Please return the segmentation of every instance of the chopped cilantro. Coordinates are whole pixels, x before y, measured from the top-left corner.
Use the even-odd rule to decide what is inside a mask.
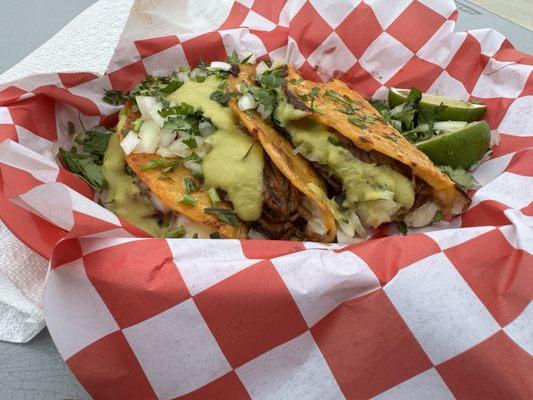
[[[193,149],[197,147],[197,142],[195,138],[191,136],[191,137],[182,140],[189,148]]]
[[[154,159],[142,165],[141,168],[143,170],[147,170],[151,169],[162,168],[162,172],[170,172],[176,167],[188,161],[200,161],[201,159],[194,153],[190,155],[190,156],[176,160],[158,159]]]
[[[87,182],[91,187],[100,192],[106,185],[106,181],[103,175],[101,165],[96,162],[96,157],[92,155],[76,153],[75,148],[70,152],[60,148],[59,151],[60,157],[63,162],[71,172],[77,175]]]
[[[438,222],[442,220],[443,218],[443,214],[441,210],[438,210],[433,218],[432,222]]]
[[[139,133],[141,127],[144,121],[140,118],[136,120],[135,120],[132,125],[132,129],[135,133]]]
[[[224,208],[204,208],[204,212],[215,216],[222,221],[227,223],[233,226],[240,226],[240,221],[235,213],[232,209]]]
[[[338,146],[340,142],[339,143],[339,139],[335,137],[329,136],[327,140],[330,143],[336,146]]]
[[[237,96],[237,93],[231,92],[225,93],[220,90],[217,90],[211,94],[210,99],[218,102],[221,104],[226,105],[229,100],[234,97]]]
[[[82,145],[84,152],[88,153],[97,157],[97,163],[101,164],[103,160],[103,156],[108,146],[109,141],[111,137],[112,132],[104,128],[96,128],[98,129],[89,130],[84,132],[74,139],[76,143]]]
[[[366,128],[366,125],[362,119],[362,118],[356,115],[350,117],[348,117],[348,121],[352,124],[364,129]]]
[[[169,116],[181,115],[183,116],[196,115],[197,113],[194,108],[194,107],[190,105],[185,103],[182,103],[176,106],[168,106],[163,108],[158,112],[160,116],[164,117],[165,118]]]
[[[240,64],[239,56],[236,50],[234,49],[231,54],[227,57],[227,63],[232,64]]]
[[[462,168],[457,168],[455,169],[449,166],[439,166],[440,170],[447,175],[462,189],[466,191],[473,188],[477,183],[477,182],[473,176]]]
[[[211,202],[211,203],[213,206],[217,206],[217,205],[221,200],[218,194],[216,189],[214,187],[210,187],[208,190],[208,194],[210,198]]]
[[[116,106],[125,104],[128,99],[128,95],[125,93],[119,90],[112,90],[104,89],[105,93],[104,97],[103,98],[104,102]]]
[[[221,236],[219,232],[214,232],[209,235],[209,237],[212,239],[221,239]]]
[[[196,187],[194,182],[191,178],[185,177],[184,180],[185,194],[190,194],[196,190]]]
[[[185,228],[181,225],[176,228],[169,231],[163,236],[166,238],[179,238],[183,237],[186,233]]]
[[[398,221],[396,224],[396,226],[398,230],[401,234],[406,235],[408,232],[407,227],[404,221]]]
[[[194,198],[188,194],[184,194],[184,195],[180,201],[180,203],[181,203],[187,206],[192,207],[196,206],[198,200]]]
[[[277,70],[269,70],[258,76],[258,80],[259,84],[263,87],[273,88],[277,88],[281,86],[284,82],[285,70],[275,69]]]

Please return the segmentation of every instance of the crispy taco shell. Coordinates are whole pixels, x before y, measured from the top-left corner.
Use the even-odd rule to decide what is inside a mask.
[[[178,158],[165,158],[155,154],[148,154],[132,153],[125,157],[128,166],[161,201],[174,211],[192,220],[203,224],[227,238],[246,238],[248,228],[246,224],[241,221],[240,226],[235,227],[220,220],[213,215],[205,213],[202,209],[212,207],[208,192],[202,189],[191,194],[197,201],[196,206],[192,207],[183,204],[179,201],[185,194],[184,178],[194,178],[190,170],[182,166],[175,167],[172,172],[165,174],[165,179],[161,179],[161,168],[143,170],[141,166],[154,159],[164,159],[170,161],[176,160]],[[116,130],[119,140],[123,140],[123,136],[131,127],[133,122],[140,117],[139,113],[133,111],[128,103],[125,108],[125,112],[120,118]],[[231,203],[221,202],[216,206],[231,208]]]
[[[372,150],[387,156],[409,167],[414,175],[426,182],[432,189],[432,196],[445,212],[453,211],[454,215],[461,212],[469,205],[469,199],[457,189],[455,183],[445,174],[440,171],[424,153],[419,150],[391,125],[379,119],[363,128],[349,122],[346,114],[342,113],[338,101],[324,94],[329,89],[340,95],[349,97],[363,112],[381,118],[379,112],[365,99],[355,91],[349,88],[345,83],[338,80],[334,80],[326,84],[303,80],[294,66],[288,66],[287,90],[300,98],[304,95],[309,94],[314,87],[321,90],[314,98],[313,108],[321,113],[309,109],[309,117],[336,130],[340,134],[351,140],[357,147],[367,152]],[[310,108],[310,99],[304,104]]]
[[[239,108],[235,99],[230,99],[229,105],[253,138],[259,141],[271,160],[288,180],[318,208],[326,231],[319,240],[330,243],[336,236],[336,228],[334,216],[328,205],[328,199],[312,189],[313,185],[325,191],[324,181],[316,173],[309,162],[300,155],[293,153],[294,146],[254,110],[243,111]],[[229,76],[227,89],[230,93],[236,91],[236,86],[242,82],[246,83],[251,86],[255,85],[253,80],[255,76],[255,65],[241,65],[238,77]]]

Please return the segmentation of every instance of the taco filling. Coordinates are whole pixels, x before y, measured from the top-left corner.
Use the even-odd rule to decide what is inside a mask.
[[[331,89],[330,84],[318,84],[303,80],[283,63],[243,68],[234,87],[239,91],[241,99],[250,96],[259,104],[256,110],[247,110],[240,113],[242,119],[247,119],[246,113],[257,112],[263,120],[267,121],[291,142],[294,153],[303,156],[328,183],[327,189],[321,194],[333,213],[339,229],[350,237],[358,236],[365,237],[368,231],[388,222],[399,221],[410,227],[423,227],[442,217],[444,208],[438,194],[426,181],[415,174],[410,166],[416,166],[418,160],[432,174],[436,168],[424,155],[420,153],[389,125],[383,119],[364,99],[351,97],[345,93],[352,93],[348,88],[341,94]],[[382,139],[392,143],[399,157],[406,154],[405,161],[401,162],[385,153],[374,149],[379,147],[374,143]],[[453,183],[436,171],[446,193],[455,191]],[[351,140],[350,133],[355,130],[360,131],[359,141]],[[339,132],[330,120],[347,120],[339,124],[343,132]],[[320,192],[320,188],[312,187],[313,191]],[[366,149],[355,144],[366,144]],[[339,116],[333,116],[332,107]],[[385,147],[392,148],[391,143],[387,143]]]
[[[226,104],[230,97],[225,92],[227,71],[215,68],[194,70],[175,85],[175,90],[163,96],[148,96],[141,93],[133,97],[122,114],[116,137],[108,148],[103,167],[109,186],[106,196],[110,209],[153,234],[162,232],[154,221],[153,197],[165,208],[186,216],[193,221],[200,222],[227,237],[245,237],[249,226],[255,237],[262,236],[272,239],[324,240],[327,232],[316,206],[306,198],[280,171],[274,162],[264,152],[260,143],[241,129],[234,114]],[[133,171],[134,183],[125,169],[115,168],[112,159],[120,159],[121,155],[115,153],[119,145],[122,149],[129,168]]]

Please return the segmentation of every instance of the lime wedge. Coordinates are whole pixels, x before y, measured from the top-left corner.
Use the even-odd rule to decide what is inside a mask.
[[[471,103],[465,101],[444,97],[428,94],[423,94],[419,107],[421,111],[432,109],[434,110],[443,103],[447,108],[438,112],[435,116],[435,121],[463,121],[470,122],[478,120],[487,111],[487,107],[483,105]],[[391,108],[393,108],[405,102],[406,102],[410,89],[404,89],[390,88],[388,99]]]
[[[466,170],[482,158],[489,148],[490,142],[490,129],[486,121],[470,122],[462,129],[451,131],[446,131],[429,139],[416,143],[415,146],[424,153],[437,165],[446,165],[455,168],[461,167]]]

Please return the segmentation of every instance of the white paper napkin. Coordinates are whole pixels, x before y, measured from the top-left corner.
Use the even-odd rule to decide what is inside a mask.
[[[44,75],[54,72],[90,72],[100,76],[105,73],[119,40],[130,40],[167,35],[178,31],[185,32],[208,30],[220,25],[230,12],[232,0],[213,0],[202,3],[195,2],[191,3],[186,0],[100,0],[75,18],[52,38],[20,62],[0,76],[0,88],[30,76],[39,81],[38,75]],[[47,261],[40,257],[14,237],[0,221],[0,340],[15,342],[28,342],[45,326],[40,300],[47,269]],[[188,21],[179,23],[175,21]]]
[[[53,72],[77,72],[82,71],[101,74],[105,72],[127,20],[133,0],[101,0],[83,12],[53,37],[23,60],[0,76],[0,86],[26,77]],[[41,296],[47,269],[48,261],[38,255],[18,240],[0,221],[0,340],[14,342],[26,342],[33,338],[45,325],[41,304]]]

